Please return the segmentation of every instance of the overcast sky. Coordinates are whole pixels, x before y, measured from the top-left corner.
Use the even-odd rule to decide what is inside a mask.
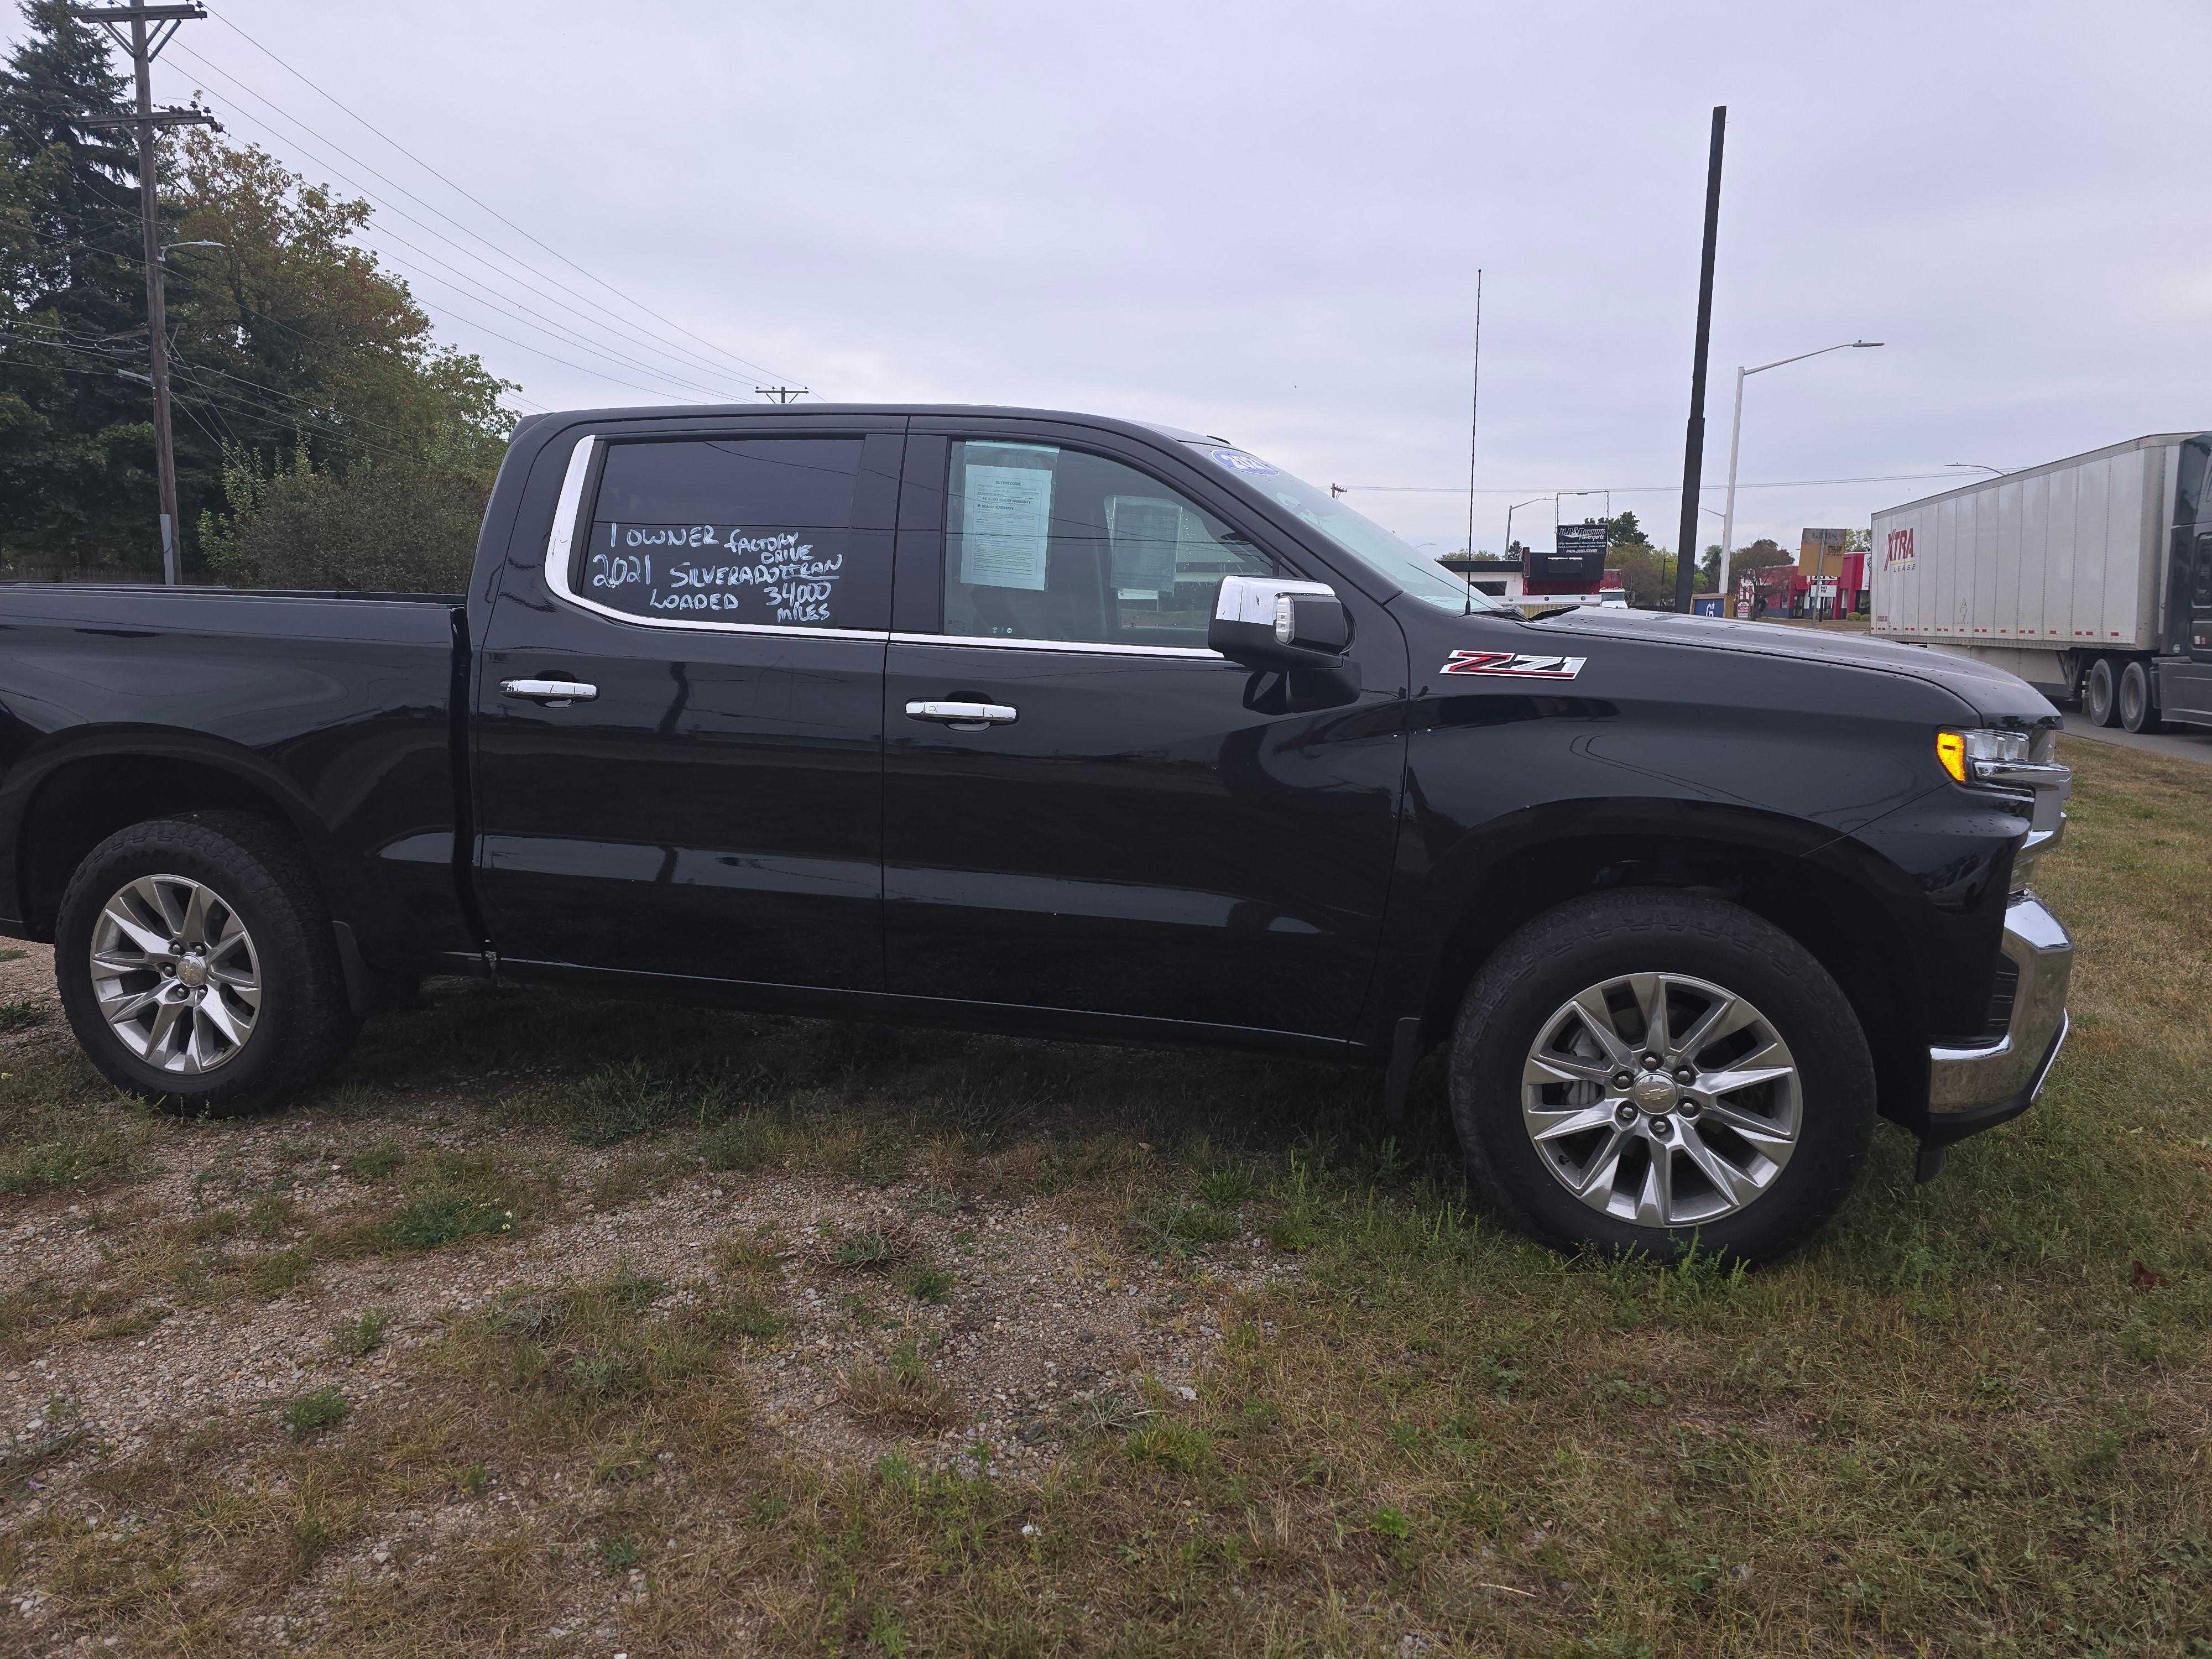
[[[1747,483],[1941,471],[1947,461],[2024,466],[2148,432],[2212,426],[2212,216],[2204,210],[2212,13],[2201,4],[1431,5],[758,3],[755,0],[210,1],[222,21],[189,23],[157,70],[157,99],[203,91],[231,132],[380,207],[368,239],[399,267],[449,339],[552,407],[702,397],[667,374],[744,398],[772,372],[834,398],[1019,403],[1152,418],[1224,435],[1318,482],[1352,485],[1355,506],[1437,552],[1463,541],[1476,268],[1486,270],[1475,543],[1501,546],[1507,505],[1531,495],[1515,533],[1547,545],[1554,489],[1609,486],[1668,545],[1677,521],[1680,471],[1710,107],[1729,106],[1707,428],[1707,504],[1720,507],[1735,368],[1862,336],[1887,343],[1782,368],[1749,381],[1741,475]],[[1905,481],[1746,491],[1736,541],[1838,524],[1946,486]],[[390,148],[385,134],[579,265],[699,339],[624,304]],[[538,311],[641,373],[492,308]],[[373,133],[255,48],[251,36],[375,126]],[[394,185],[527,260],[526,275]],[[401,209],[508,272],[511,281],[388,210]],[[651,396],[540,354],[658,388]]]

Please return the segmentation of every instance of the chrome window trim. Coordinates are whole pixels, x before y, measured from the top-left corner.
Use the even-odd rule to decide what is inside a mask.
[[[1225,662],[1229,659],[1210,647],[1177,647],[1114,644],[1107,642],[1064,641],[1012,637],[963,636],[926,633],[893,632],[889,636],[893,643],[949,645],[967,647],[990,647],[1071,653],[1121,655]]]
[[[604,441],[599,434],[586,434],[576,441],[564,477],[546,550],[544,575],[547,586],[556,598],[575,608],[621,623],[647,629],[744,635],[828,638],[883,641],[890,637],[887,630],[866,630],[797,625],[749,623],[672,617],[665,619],[639,617],[579,595],[570,586],[570,567],[585,487],[598,447]]]
[[[577,609],[620,623],[648,629],[737,634],[833,638],[973,647],[982,647],[1063,653],[1098,654],[1224,662],[1229,659],[1210,647],[1179,647],[826,628],[640,617],[580,596],[572,589],[569,572],[583,502],[583,493],[599,446],[605,441],[597,434],[577,439],[565,473],[545,553],[544,578],[555,598]]]

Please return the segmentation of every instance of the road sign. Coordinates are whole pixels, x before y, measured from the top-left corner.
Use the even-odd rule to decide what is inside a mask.
[[[1607,527],[1602,523],[1588,522],[1579,525],[1559,525],[1556,530],[1554,551],[1533,553],[1531,556],[1534,568],[1530,574],[1547,580],[1583,580],[1595,586],[1602,578],[1608,544]]]

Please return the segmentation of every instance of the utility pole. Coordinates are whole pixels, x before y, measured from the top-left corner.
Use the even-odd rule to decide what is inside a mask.
[[[1715,106],[1712,115],[1699,295],[1697,319],[1691,407],[1686,432],[1680,523],[1678,532],[1674,610],[1686,614],[1691,611],[1699,527],[1699,494],[1704,435],[1704,410],[1726,114],[1726,106]]]
[[[786,404],[799,397],[810,394],[811,387],[756,386],[756,394],[773,400],[781,404]]]
[[[216,125],[213,116],[198,108],[153,108],[150,85],[150,65],[185,21],[204,19],[208,14],[199,3],[148,4],[148,0],[129,0],[129,4],[72,8],[76,17],[100,22],[132,58],[136,77],[136,113],[130,116],[99,116],[82,121],[87,126],[125,125],[135,127],[138,145],[138,167],[160,501],[160,530],[164,583],[175,586],[180,580],[177,492],[156,171],[157,134],[166,129],[193,125]]]

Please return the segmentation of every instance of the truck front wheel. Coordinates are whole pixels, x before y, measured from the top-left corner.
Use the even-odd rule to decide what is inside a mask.
[[[1555,1248],[1641,1251],[1668,1260],[1692,1245],[1722,1257],[1754,1261],[1782,1253],[1815,1231],[1850,1190],[1870,1138],[1875,1085],[1870,1054],[1854,1009],[1833,979],[1796,941],[1753,913],[1719,900],[1655,890],[1616,892],[1573,901],[1536,918],[1498,947],[1468,990],[1449,1060],[1450,1103],[1472,1179],[1494,1209]]]
[[[186,1109],[227,1109],[298,1088],[321,1076],[356,1035],[326,905],[304,857],[289,832],[246,813],[210,812],[137,823],[106,838],[78,866],[64,893],[57,921],[54,969],[62,1003],[82,1047],[103,1075],[130,1093]]]

